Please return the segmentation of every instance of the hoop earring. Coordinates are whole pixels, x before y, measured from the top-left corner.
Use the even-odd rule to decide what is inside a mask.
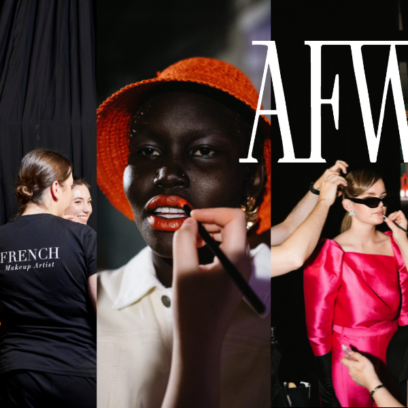
[[[352,210],[349,211],[349,216],[351,217],[355,216],[355,212]]]
[[[241,205],[241,209],[245,212],[246,220],[246,229],[249,230],[255,225],[258,218],[259,206],[255,208],[254,207],[256,203],[256,199],[253,197],[248,197],[245,205]]]

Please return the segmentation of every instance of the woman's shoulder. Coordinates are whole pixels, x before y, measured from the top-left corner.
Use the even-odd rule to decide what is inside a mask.
[[[311,273],[312,275],[316,273],[320,274],[322,269],[329,273],[338,273],[341,269],[343,261],[344,256],[344,252],[342,248],[335,240],[326,238],[321,240],[312,255],[307,261],[305,265],[305,273],[308,277]]]
[[[334,242],[341,248],[348,245],[350,241],[350,237],[348,233],[348,231],[347,231],[340,233],[340,234],[333,238],[333,242]]]
[[[319,243],[315,249],[311,257],[307,261],[306,265],[308,266],[316,263],[317,262],[319,263],[324,262],[325,259],[334,258],[340,261],[343,257],[344,252],[341,246],[335,241],[331,239],[323,238]]]
[[[324,250],[328,251],[330,250],[335,251],[339,251],[343,252],[343,250],[341,244],[337,241],[337,237],[333,239],[325,238],[321,239],[317,248],[317,249],[320,248],[320,250]]]

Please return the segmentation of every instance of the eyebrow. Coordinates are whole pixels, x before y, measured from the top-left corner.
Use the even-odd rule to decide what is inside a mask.
[[[190,129],[185,132],[190,138],[189,142],[193,142],[202,138],[212,136],[216,136],[217,140],[230,143],[229,137],[225,135],[226,132],[216,127],[211,128],[199,129]],[[153,141],[159,143],[163,140],[167,140],[167,136],[163,136],[160,132],[153,129],[148,129],[145,131],[141,130],[138,134],[137,138],[134,138],[133,141],[137,143],[137,142],[144,143],[143,139],[155,140]]]
[[[376,194],[372,192],[368,192],[370,193],[367,193],[367,195],[372,196],[376,196]],[[381,196],[385,194],[387,194],[387,192],[384,192],[379,195]]]

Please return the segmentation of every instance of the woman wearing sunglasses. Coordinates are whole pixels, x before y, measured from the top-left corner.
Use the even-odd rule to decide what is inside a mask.
[[[365,169],[351,172],[346,176],[347,186],[343,188],[343,207],[347,212],[342,223],[341,234],[333,240],[326,239],[321,242],[305,268],[304,283],[306,310],[306,319],[308,335],[316,360],[321,397],[325,406],[370,407],[374,403],[369,395],[371,391],[358,386],[351,378],[346,367],[341,364],[343,354],[342,345],[371,357],[378,375],[389,390],[394,393],[395,388],[385,366],[387,346],[398,327],[408,325],[408,276],[404,261],[405,249],[399,247],[399,240],[390,232],[383,233],[376,230],[376,226],[384,222],[387,203],[387,194],[383,180],[375,171]]]

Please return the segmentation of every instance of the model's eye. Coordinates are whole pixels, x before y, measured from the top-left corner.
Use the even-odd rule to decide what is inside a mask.
[[[155,149],[151,148],[145,148],[140,151],[142,155],[149,156],[159,156],[159,151]]]
[[[194,152],[194,156],[206,157],[210,156],[214,156],[215,152],[216,151],[208,147],[203,147],[198,149]]]

